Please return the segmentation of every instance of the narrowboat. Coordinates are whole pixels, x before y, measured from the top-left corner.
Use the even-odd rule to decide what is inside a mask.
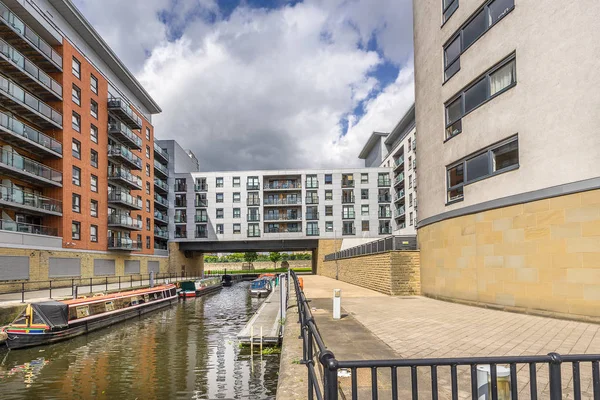
[[[212,277],[193,281],[184,281],[180,283],[180,289],[179,296],[182,298],[194,297],[198,297],[217,290],[222,288],[221,282],[221,278],[217,277]]]
[[[29,304],[23,312],[9,325],[1,329],[8,335],[6,343],[9,349],[16,349],[54,343],[72,338],[131,318],[140,316],[169,305],[177,298],[175,284],[164,284],[156,287],[109,294],[101,294],[93,296],[61,301],[47,301]]]
[[[272,290],[272,286],[273,284],[271,278],[260,278],[251,282],[250,289],[250,295],[253,297],[265,297],[269,295]]]
[[[222,286],[225,287],[231,287],[233,283],[233,277],[230,275],[227,274],[223,275],[221,280],[222,282]]]

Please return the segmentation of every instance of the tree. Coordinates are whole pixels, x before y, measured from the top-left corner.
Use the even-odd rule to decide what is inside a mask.
[[[274,268],[276,268],[277,264],[277,263],[281,258],[281,254],[278,252],[271,252],[269,255],[269,257],[270,261],[274,263]]]
[[[258,256],[258,254],[257,253],[252,251],[253,252],[245,252],[244,255],[244,260],[249,263],[252,263],[257,260]]]
[[[290,259],[290,254],[288,253],[282,253],[281,255],[281,259],[282,261],[286,261]]]

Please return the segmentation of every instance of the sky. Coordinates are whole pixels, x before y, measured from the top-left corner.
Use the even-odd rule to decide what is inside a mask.
[[[373,131],[390,132],[414,100],[412,28],[412,0],[75,0],[76,4],[164,111],[153,118],[156,139],[174,139],[197,156],[202,171],[357,167],[365,164],[357,156]]]

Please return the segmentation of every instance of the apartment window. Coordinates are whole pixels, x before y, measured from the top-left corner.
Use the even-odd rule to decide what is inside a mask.
[[[361,189],[361,200],[368,200],[369,196],[369,190],[367,189]]]
[[[147,140],[150,141],[151,135],[151,133],[150,128],[146,127],[145,134]]]
[[[72,72],[75,77],[79,79],[81,79],[81,63],[74,57],[73,56],[72,63]]]
[[[98,128],[92,124],[90,130],[90,137],[92,142],[97,143],[98,143]]]
[[[354,187],[354,178],[353,174],[342,174],[342,187]]]
[[[187,179],[185,178],[176,178],[174,188],[175,192],[187,192]]]
[[[332,174],[325,174],[324,181],[325,179],[325,184],[332,184]]]
[[[333,222],[331,221],[326,221],[325,224],[325,231],[328,232],[333,232]]]
[[[409,189],[412,188],[412,175],[409,175],[408,179],[409,183]]]
[[[458,8],[459,6],[459,0],[442,0],[443,22],[445,23],[453,14]]]
[[[98,177],[92,174],[90,178],[90,183],[91,191],[97,193],[98,191]]]
[[[325,200],[333,200],[333,195],[332,190],[326,190],[325,193]]]
[[[175,228],[175,237],[178,238],[187,238],[187,225],[176,225]]]
[[[90,215],[93,217],[98,217],[98,201],[94,200],[91,200],[90,203]]]
[[[367,184],[369,181],[369,177],[368,173],[361,173],[361,183],[363,184]]]
[[[249,224],[248,227],[248,234],[247,232],[248,237],[259,237],[260,235],[260,229],[258,224]]]
[[[407,152],[409,152],[411,149],[411,138],[408,138]]]
[[[369,223],[369,221],[367,220],[365,221],[361,221],[361,229],[363,232],[368,231],[370,230]]]
[[[80,132],[81,130],[81,118],[79,114],[73,111],[72,114],[72,127],[74,131]]]
[[[464,196],[464,185],[504,172],[518,168],[519,164],[518,143],[518,138],[514,137],[504,142],[484,150],[479,154],[470,157],[460,161],[447,169],[447,182],[448,202],[462,200]]]
[[[149,231],[151,230],[151,222],[150,218],[146,218],[146,230]]]
[[[96,119],[98,119],[98,103],[93,100],[91,100],[91,106],[90,110],[91,116],[95,118]]]
[[[187,205],[187,197],[186,193],[179,193],[175,195],[174,203],[175,207],[186,207]]]
[[[150,249],[151,247],[150,237],[148,235],[146,238],[146,249]]]
[[[369,205],[361,205],[361,216],[369,216]]]
[[[307,175],[306,178],[306,188],[309,189],[314,189],[318,188],[318,180],[317,175]]]
[[[90,80],[90,88],[93,93],[98,94],[98,79],[92,74],[91,73]]]
[[[333,216],[333,206],[325,206],[325,215],[328,216]]]
[[[80,88],[73,84],[72,89],[72,101],[79,106],[81,105],[81,92]]]
[[[410,155],[408,159],[408,165],[409,163],[408,167],[410,167],[407,169],[411,170],[412,168],[412,158]]]
[[[260,186],[260,182],[258,177],[254,176],[256,177],[248,177],[247,180],[247,189],[250,190],[259,190]]]
[[[224,201],[224,194],[222,193],[216,193],[216,202],[219,203],[223,203]]]
[[[147,176],[150,177],[150,165],[147,163],[145,167],[146,173]]]
[[[72,181],[73,185],[80,186],[81,186],[81,172],[80,168],[73,166],[72,169]]]
[[[233,218],[241,218],[241,209],[239,208],[233,208]]]
[[[354,206],[343,205],[345,206],[342,207],[342,218],[347,218],[345,219],[351,218],[355,218]]]
[[[409,195],[409,206],[412,207],[413,201],[413,195],[411,192]]]
[[[235,224],[233,224],[233,234],[240,234],[241,232],[241,224],[237,223]]]
[[[224,234],[224,224],[217,224],[216,227],[216,233],[219,234]]]
[[[378,176],[378,185],[379,187],[386,186],[391,186],[390,175],[389,173],[379,173]]]
[[[74,139],[73,138],[72,145],[72,156],[78,159],[81,159],[81,143],[78,141]]]
[[[411,211],[409,214],[409,225],[412,226],[413,226],[413,214]]]
[[[91,150],[90,157],[90,162],[92,167],[98,168],[98,154],[95,150]]]
[[[146,200],[146,212],[150,212],[151,207],[150,200]],[[137,196],[139,202],[141,202],[141,196]]]
[[[72,194],[72,211],[78,213],[82,212],[81,211],[81,196],[77,194]]]
[[[176,209],[174,215],[174,222],[177,223],[186,223],[187,219],[187,214],[185,209]]]
[[[98,226],[95,225],[91,225],[90,228],[90,241],[93,242],[98,242]]]
[[[233,187],[240,187],[241,181],[240,177],[233,177],[233,181],[232,183]]]
[[[516,85],[516,63],[515,56],[511,55],[508,59],[495,66],[487,72],[474,83],[459,93],[457,96],[446,103],[446,140],[462,132],[462,118],[471,111],[503,92]]]
[[[239,203],[241,200],[241,194],[239,192],[235,192],[234,194],[233,192],[233,203]]]
[[[216,208],[216,217],[217,219],[221,219],[224,218],[224,210],[222,208],[218,208],[217,210]]]
[[[151,191],[151,187],[150,182],[147,181],[145,184],[146,186],[146,194],[148,194],[149,195]]]
[[[222,188],[224,186],[224,182],[223,177],[217,177],[216,180],[216,187],[218,188]]]
[[[80,240],[81,229],[81,225],[80,222],[73,221],[72,224],[72,240]]]
[[[150,158],[150,148],[147,144],[146,147],[146,158]]]

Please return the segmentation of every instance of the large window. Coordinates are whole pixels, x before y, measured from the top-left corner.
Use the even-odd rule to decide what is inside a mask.
[[[98,217],[98,201],[94,200],[91,200],[90,205],[90,215],[93,217]]]
[[[72,224],[72,240],[80,240],[81,229],[81,225],[80,222],[73,221]]]
[[[458,8],[459,6],[459,0],[442,0],[442,6],[443,22],[446,22],[453,14]]]
[[[469,19],[447,43],[444,47],[444,79],[448,80],[460,70],[460,55],[470,47],[473,43],[502,18],[514,9],[514,0],[488,0],[471,19]],[[444,0],[444,3],[450,2],[453,0]],[[458,0],[454,1],[458,4]]]
[[[80,79],[81,75],[81,63],[74,57],[73,56],[72,63],[72,72],[75,77],[79,79]]]
[[[96,225],[91,225],[90,228],[90,241],[93,242],[98,242],[98,226]]]
[[[78,159],[81,159],[81,143],[78,141],[74,139],[73,138],[72,145],[72,156]]]
[[[82,212],[81,211],[81,196],[77,194],[72,194],[72,211],[78,213]]]
[[[98,143],[98,128],[92,124],[90,130],[90,137],[92,142],[97,143]]]
[[[233,179],[232,186],[235,187],[240,187],[240,177],[233,177]]]
[[[90,87],[92,92],[96,94],[98,94],[98,79],[92,74],[91,73],[90,80]]]
[[[518,138],[514,137],[499,144],[490,147],[477,154],[464,159],[454,164],[447,168],[447,201],[451,202],[462,200],[464,196],[464,185],[504,172],[505,172],[519,167]]]
[[[81,130],[81,118],[79,114],[73,111],[72,114],[72,127],[74,131],[80,132]]]
[[[81,104],[81,90],[74,84],[73,83],[72,90],[72,101],[76,104],[80,106]]]
[[[515,55],[511,56],[494,67],[487,72],[474,83],[463,90],[457,95],[446,103],[446,140],[462,132],[462,118],[471,111],[508,89],[516,85],[516,64]]]
[[[96,119],[98,119],[98,103],[93,100],[91,100],[91,106],[90,110],[91,116],[95,118]]]
[[[91,191],[94,192],[98,192],[98,177],[92,174],[90,178],[90,183]]]
[[[223,203],[224,201],[224,195],[221,191],[220,193],[216,193],[216,203]]]
[[[90,163],[92,167],[97,168],[98,168],[98,162],[99,158],[98,154],[95,150],[91,150],[90,157]]]
[[[224,182],[223,177],[217,177],[216,180],[216,187],[218,188],[222,188],[224,184]]]
[[[81,169],[77,167],[73,166],[72,169],[72,184],[77,186],[81,186]]]

